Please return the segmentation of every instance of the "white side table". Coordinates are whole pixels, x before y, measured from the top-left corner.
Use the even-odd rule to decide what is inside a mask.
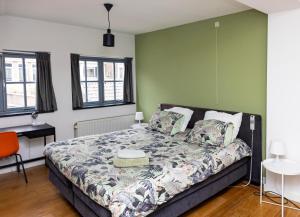
[[[263,188],[262,175],[263,167],[267,170],[274,173],[282,175],[281,176],[281,212],[281,216],[284,217],[284,207],[294,209],[300,211],[300,209],[297,209],[297,208],[284,205],[284,176],[291,176],[300,175],[300,167],[299,163],[286,159],[281,159],[277,160],[272,158],[271,159],[267,159],[261,162],[261,176],[260,197],[260,204],[265,203],[267,203],[280,206],[279,205],[275,203],[263,200],[262,196],[264,192]]]
[[[143,129],[148,126],[148,123],[140,123],[142,124],[137,123],[130,126],[132,127],[130,128],[135,129]]]

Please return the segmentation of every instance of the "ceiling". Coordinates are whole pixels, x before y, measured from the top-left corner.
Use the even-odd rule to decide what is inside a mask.
[[[293,9],[300,8],[300,1],[298,0],[237,0],[237,1],[263,12],[268,14],[273,13],[279,12],[287,10],[291,10]]]
[[[243,11],[250,8],[233,0],[0,0],[0,14],[6,15],[37,19],[42,20],[88,27],[99,28],[106,28],[107,24],[106,11],[102,4],[108,2],[114,4],[111,15],[112,30],[137,34],[156,30],[179,25],[205,19]]]

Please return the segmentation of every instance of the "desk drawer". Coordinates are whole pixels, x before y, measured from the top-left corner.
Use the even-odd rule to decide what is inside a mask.
[[[55,128],[50,128],[52,129],[43,129],[30,132],[27,132],[23,133],[23,135],[29,138],[35,138],[42,137],[46,136],[55,135]]]

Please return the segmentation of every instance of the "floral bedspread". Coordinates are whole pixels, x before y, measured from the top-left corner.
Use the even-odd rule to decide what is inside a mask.
[[[198,145],[185,142],[186,135],[183,133],[173,137],[157,132],[153,131],[147,129],[131,129],[104,134],[82,137],[77,138],[65,141],[50,143],[45,148],[44,153],[70,181],[80,188],[83,192],[100,205],[110,210],[113,217],[126,216],[145,216],[151,213],[160,205],[166,202],[179,193],[187,189],[191,186],[202,181],[238,160],[251,154],[250,148],[242,141],[238,139],[226,147],[219,147],[208,145]],[[117,151],[124,148],[141,149],[145,151],[150,158],[150,165],[142,167],[122,168],[116,168],[113,164],[113,159],[116,155]]]

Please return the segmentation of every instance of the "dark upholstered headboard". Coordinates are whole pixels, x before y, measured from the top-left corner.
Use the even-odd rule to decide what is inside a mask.
[[[260,182],[260,169],[262,158],[262,123],[261,116],[259,115],[253,114],[243,113],[242,123],[239,131],[238,138],[242,139],[244,141],[250,146],[251,146],[251,141],[250,120],[250,116],[253,115],[255,116],[255,128],[253,142],[253,160],[252,183],[255,184],[259,184]],[[205,112],[209,110],[212,110],[234,114],[238,112],[226,111],[218,110],[205,108],[201,108],[186,106],[170,104],[161,104],[160,106],[161,110],[171,108],[176,106],[188,108],[194,111],[193,115],[189,123],[188,128],[193,128],[194,125],[196,121],[201,120],[204,118]]]

